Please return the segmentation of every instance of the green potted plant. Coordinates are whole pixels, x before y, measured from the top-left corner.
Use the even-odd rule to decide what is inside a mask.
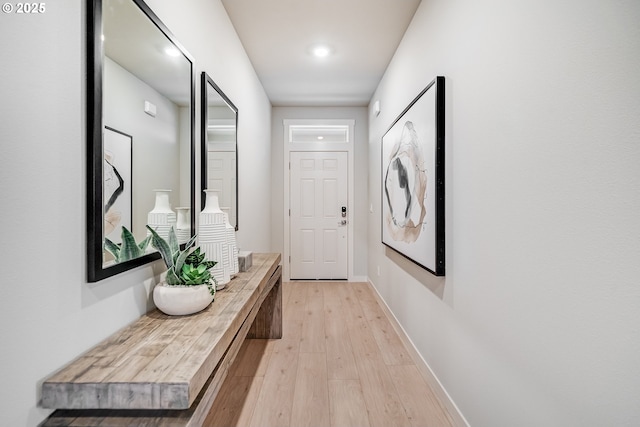
[[[196,236],[191,237],[182,251],[173,228],[169,231],[168,241],[158,235],[156,231],[147,225],[147,229],[151,232],[151,245],[158,250],[167,268],[165,279],[154,288],[153,296],[155,305],[165,313],[171,315],[182,315],[191,314],[203,310],[213,301],[216,289],[216,281],[209,269],[216,265],[216,261],[207,260],[204,253],[198,248],[191,250],[196,240]]]

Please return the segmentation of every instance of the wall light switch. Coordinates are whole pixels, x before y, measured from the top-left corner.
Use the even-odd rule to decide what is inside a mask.
[[[148,101],[145,101],[144,104],[144,112],[153,117],[157,116],[156,115],[156,105],[155,105]]]

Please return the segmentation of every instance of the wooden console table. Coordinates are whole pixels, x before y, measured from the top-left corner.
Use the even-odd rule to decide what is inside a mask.
[[[216,293],[215,301],[202,312],[187,316],[171,317],[155,309],[99,344],[44,381],[42,388],[42,407],[57,409],[40,427],[63,426],[201,426],[245,338],[282,338],[282,269],[280,265],[280,254],[253,254],[253,266],[246,272],[239,273],[222,291]]]

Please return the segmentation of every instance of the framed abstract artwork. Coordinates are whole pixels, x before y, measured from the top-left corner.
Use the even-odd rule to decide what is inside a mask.
[[[131,136],[105,125],[104,131],[103,174],[104,225],[103,235],[115,243],[121,243],[121,231],[123,226],[132,232],[132,156],[133,142]]]
[[[445,276],[445,177],[444,168],[445,112],[444,105],[445,81],[444,77],[438,76],[428,84],[395,120],[382,138],[382,210],[382,243],[437,276]]]

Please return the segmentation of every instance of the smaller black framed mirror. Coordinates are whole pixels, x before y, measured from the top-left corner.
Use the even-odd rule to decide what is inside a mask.
[[[202,145],[201,158],[201,175],[202,209],[206,203],[204,190],[218,190],[220,208],[228,214],[229,222],[238,231],[238,167],[237,144],[238,109],[206,72],[202,72],[201,79],[201,141]]]

